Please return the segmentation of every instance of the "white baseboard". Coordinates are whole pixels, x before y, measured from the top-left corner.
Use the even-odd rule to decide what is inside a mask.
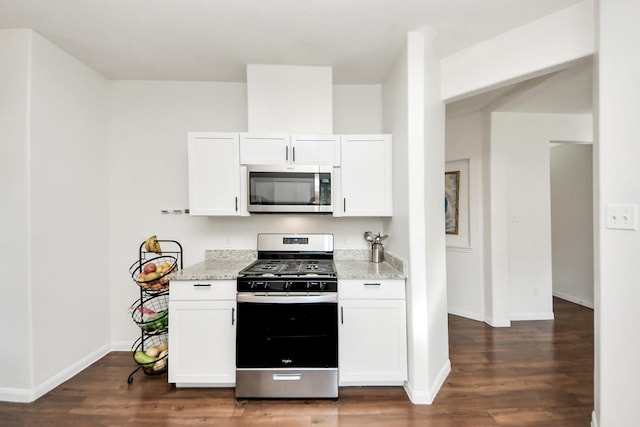
[[[509,319],[495,319],[490,316],[487,316],[484,320],[484,322],[493,327],[511,327],[511,320]]]
[[[135,339],[127,341],[120,341],[112,342],[111,345],[111,351],[131,351],[133,343],[135,342]]]
[[[511,320],[514,321],[541,320],[554,320],[554,312],[534,312],[532,313],[527,313],[511,314]]]
[[[111,351],[111,345],[105,345],[64,369],[57,374],[40,384],[31,389],[22,389],[0,388],[0,401],[23,403],[31,403],[52,390],[79,373],[98,360],[103,357]]]
[[[455,307],[448,307],[448,313],[454,315],[478,321],[484,321],[484,316],[480,313],[472,312],[467,310],[461,309],[459,309]]]
[[[586,301],[580,298],[560,292],[556,291],[552,291],[553,297],[554,296],[567,301],[586,307],[592,309],[594,309],[594,302],[592,301]]]
[[[413,404],[425,404],[429,405],[432,404],[438,392],[444,383],[444,382],[451,371],[451,363],[448,358],[443,366],[442,366],[429,390],[418,390],[413,387],[410,381],[405,382],[404,388],[409,398]]]
[[[31,391],[27,389],[1,388],[0,389],[0,402],[26,403],[28,403],[34,400],[31,396]]]

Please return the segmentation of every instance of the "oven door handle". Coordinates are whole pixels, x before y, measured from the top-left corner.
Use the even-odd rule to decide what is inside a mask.
[[[337,294],[335,293],[304,295],[295,295],[287,294],[289,295],[277,294],[260,294],[260,295],[241,293],[237,293],[237,302],[241,303],[245,302],[250,303],[269,303],[284,304],[307,303],[337,303]]]

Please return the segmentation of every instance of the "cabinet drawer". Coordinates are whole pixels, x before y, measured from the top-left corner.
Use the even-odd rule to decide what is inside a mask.
[[[338,284],[338,293],[339,299],[405,299],[405,281],[392,279],[379,280],[371,279],[361,280],[340,280]]]
[[[215,280],[193,281],[174,281],[170,282],[170,300],[174,301],[181,300],[236,300],[236,281],[232,280]]]

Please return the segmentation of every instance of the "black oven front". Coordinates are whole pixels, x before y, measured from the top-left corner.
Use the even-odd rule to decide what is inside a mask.
[[[290,398],[294,397],[317,398],[338,398],[338,351],[337,292],[303,293],[241,293],[237,296],[236,364],[236,398]]]

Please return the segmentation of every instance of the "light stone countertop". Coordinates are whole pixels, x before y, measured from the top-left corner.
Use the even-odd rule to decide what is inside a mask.
[[[258,253],[254,250],[207,250],[205,254],[205,261],[187,267],[171,275],[170,279],[179,281],[194,280],[233,280],[237,278],[238,272],[256,260]],[[386,254],[385,261],[381,263],[373,263],[368,260],[369,250],[337,250],[334,254],[334,261],[337,269],[338,279],[406,279],[406,262],[390,254]]]
[[[173,274],[171,278],[173,280],[235,280],[239,272],[257,259],[257,250],[207,250],[205,253],[205,261],[187,267]]]
[[[369,261],[359,260],[334,260],[336,267],[338,280],[355,279],[372,279],[376,280],[391,279],[403,279],[406,277],[401,272],[393,268],[389,262],[374,263]]]

